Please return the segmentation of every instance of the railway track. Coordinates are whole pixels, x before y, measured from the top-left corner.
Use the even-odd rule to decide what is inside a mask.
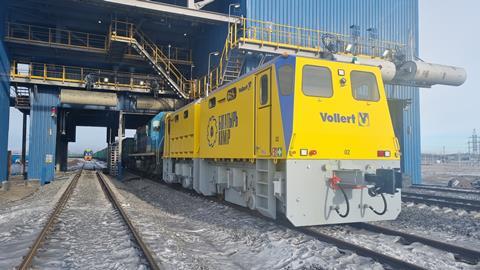
[[[274,222],[279,226],[293,230],[309,236],[324,242],[329,243],[341,249],[348,250],[362,256],[368,257],[384,265],[390,266],[393,269],[429,269],[412,263],[393,256],[388,255],[383,253],[333,236],[327,233],[320,232],[314,227],[295,227],[286,220],[272,220],[252,211],[234,204],[226,202],[217,198],[209,197],[207,199],[223,204],[236,209],[240,211],[268,221]],[[372,232],[398,236],[402,238],[404,244],[416,242],[444,251],[453,253],[457,261],[463,262],[474,265],[479,262],[480,255],[479,251],[465,248],[411,234],[405,233],[387,228],[365,223],[353,224],[354,227],[367,230]],[[189,190],[187,190],[178,185],[156,181],[159,183],[181,192],[204,199],[207,198]]]
[[[416,189],[432,191],[450,192],[454,193],[469,194],[476,195],[480,195],[480,190],[469,189],[455,188],[448,187],[437,185],[412,185],[411,188]]]
[[[60,213],[66,204],[72,193],[77,184],[78,180],[82,173],[83,169],[81,169],[74,177],[64,192],[55,206],[45,225],[29,250],[27,254],[23,259],[21,263],[18,267],[18,269],[23,270],[29,269],[36,254],[38,250],[48,234],[52,229],[55,222],[56,218]]]
[[[313,228],[305,227],[296,227],[289,225],[289,228],[315,238],[321,241],[329,243],[339,248],[349,250],[359,255],[372,258],[372,259],[385,265],[387,265],[395,269],[408,269],[421,270],[428,269],[423,267],[400,259],[359,245],[350,242],[339,238],[334,237],[328,234],[324,233],[318,231]]]
[[[454,254],[456,260],[459,261],[474,265],[478,264],[480,259],[480,251],[459,246],[435,240],[417,235],[407,233],[400,231],[395,230],[388,228],[367,223],[358,223],[350,225],[356,228],[367,230],[371,232],[380,233],[388,235],[396,236],[400,236],[405,244],[410,244],[416,242],[426,245],[430,246],[437,249],[452,253]]]
[[[68,221],[59,219],[66,208],[67,204],[71,201],[72,195],[78,184],[80,178],[84,177],[84,170],[82,169],[74,177],[67,187],[57,203],[40,233],[35,240],[33,244],[29,249],[27,255],[23,257],[22,261],[16,269],[31,269],[36,264],[37,258],[42,252],[45,253],[45,250],[49,248],[49,245],[44,245],[51,237],[52,239],[55,229],[55,225],[60,220],[64,223]],[[115,211],[119,213],[124,223],[128,229],[128,234],[133,235],[134,241],[139,251],[139,255],[146,259],[149,269],[160,269],[159,264],[154,260],[153,256],[148,247],[147,247],[123,209],[101,173],[95,171],[95,174],[102,189]],[[81,248],[89,249],[93,247],[83,247]]]
[[[122,217],[125,223],[126,223],[140,248],[143,254],[147,260],[151,269],[156,270],[161,269],[155,260],[153,255],[148,246],[146,245],[138,231],[136,229],[123,208],[107,183],[102,173],[96,172],[96,176],[97,176],[106,195],[112,203],[113,206],[118,210]]]
[[[423,203],[429,205],[437,205],[443,207],[448,207],[454,209],[462,209],[470,211],[480,211],[480,200],[474,200],[455,197],[451,197],[435,195],[418,193],[410,192],[402,192],[402,200],[417,203]]]

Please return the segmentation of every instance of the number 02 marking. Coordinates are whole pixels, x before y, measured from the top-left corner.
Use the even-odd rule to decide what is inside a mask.
[[[350,155],[350,149],[345,149],[344,152],[345,155]]]

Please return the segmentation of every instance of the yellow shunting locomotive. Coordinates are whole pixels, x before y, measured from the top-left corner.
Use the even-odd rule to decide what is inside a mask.
[[[93,151],[90,149],[85,149],[84,152],[84,160],[87,161],[91,161],[93,158]]]
[[[163,162],[163,180],[172,183],[179,183],[204,195],[220,195],[227,201],[256,210],[269,217],[275,218],[278,213],[283,214],[296,226],[358,222],[395,219],[401,211],[401,199],[400,148],[393,129],[380,69],[376,67],[336,62],[318,59],[285,55],[275,59],[204,97],[166,116]]]

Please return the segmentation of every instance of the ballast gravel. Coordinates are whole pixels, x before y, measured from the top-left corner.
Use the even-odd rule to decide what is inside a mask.
[[[142,179],[124,182],[111,181],[117,188],[118,197],[122,201],[127,212],[159,260],[166,269],[383,269],[382,265],[368,258],[362,257],[348,251],[340,250],[336,247],[302,234],[279,226],[273,223],[252,216],[227,206],[195,196],[174,190],[161,184],[149,180]]]

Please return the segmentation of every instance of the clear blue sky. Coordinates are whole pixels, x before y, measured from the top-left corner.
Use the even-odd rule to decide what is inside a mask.
[[[467,69],[468,78],[466,83],[460,87],[435,86],[430,89],[420,89],[421,101],[421,119],[422,151],[440,153],[444,145],[447,152],[467,151],[466,141],[474,128],[480,129],[480,123],[478,113],[480,106],[480,58],[479,50],[480,38],[478,27],[480,26],[480,0],[419,0],[420,12],[420,57],[425,61],[443,64],[456,65]],[[77,129],[77,142],[69,144],[69,150],[76,152],[81,152],[86,148],[91,148],[95,150],[105,147],[105,129],[81,127]],[[18,111],[11,109],[9,148],[15,150],[21,150],[21,115]],[[133,136],[131,130],[128,135]]]
[[[467,137],[471,135],[473,128],[480,129],[479,113],[480,105],[480,56],[478,52],[480,45],[480,39],[478,27],[480,26],[480,0],[419,0],[420,8],[420,56],[423,60],[427,61],[464,67],[467,71],[467,80],[465,84],[459,87],[435,86],[430,89],[421,89],[421,119],[422,151],[440,153],[444,145],[447,152],[467,151]]]

